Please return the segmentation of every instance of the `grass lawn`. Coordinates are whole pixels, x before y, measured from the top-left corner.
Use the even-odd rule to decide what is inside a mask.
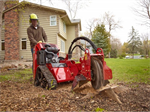
[[[13,70],[3,73],[1,73],[0,78],[0,82],[5,81],[11,80],[12,81],[21,82],[25,82],[31,78],[32,77],[33,77],[32,73],[32,69],[26,69],[22,70]]]
[[[107,64],[112,70],[113,74],[113,78],[112,81],[114,82],[118,81],[129,82],[140,82],[148,84],[150,84],[150,59],[105,59],[105,60]]]
[[[113,79],[109,81],[113,82],[112,83],[124,81],[122,82],[140,82],[148,84],[150,84],[150,59],[106,59],[105,57],[105,60],[108,66],[112,69],[113,75]],[[3,81],[9,80],[14,81],[21,82],[25,82],[31,78],[32,77],[33,77],[32,73],[32,69],[27,69],[23,70],[13,70],[3,73],[1,73],[0,78],[0,82]]]

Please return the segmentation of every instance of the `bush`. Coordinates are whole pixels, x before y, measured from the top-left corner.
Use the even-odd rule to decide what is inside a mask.
[[[123,59],[122,55],[117,56],[120,58],[118,59]]]
[[[126,53],[122,53],[121,55],[118,55],[119,59],[123,59],[126,55]]]
[[[110,57],[113,58],[117,58],[117,50],[115,49],[111,49],[110,53]]]
[[[124,57],[126,56],[126,53],[122,53],[121,56]]]

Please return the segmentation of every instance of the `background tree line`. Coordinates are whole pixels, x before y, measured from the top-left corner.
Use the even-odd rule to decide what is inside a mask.
[[[104,15],[101,19],[99,18],[92,19],[87,22],[87,27],[88,31],[83,34],[93,40],[93,42],[98,46],[96,47],[100,47],[104,49],[105,57],[116,58],[119,56],[120,57],[124,57],[129,54],[132,54],[133,58],[135,53],[138,54],[140,54],[148,57],[149,56],[150,58],[150,34],[146,33],[139,35],[138,31],[132,26],[132,27],[129,33],[128,38],[129,38],[128,41],[123,43],[123,46],[119,39],[114,37],[112,34],[113,31],[117,29],[122,28],[121,24],[120,26],[120,21],[118,21],[116,20],[114,15],[109,12],[108,12],[104,14]],[[135,14],[142,19],[139,20],[140,24],[141,24],[148,27],[149,29],[150,23],[150,0],[137,0],[137,4],[135,4],[139,7],[135,8],[135,7],[132,8],[134,13]],[[108,30],[106,30],[106,25],[108,26]],[[98,29],[102,28],[105,30],[100,30]],[[109,33],[108,34],[106,37],[105,33]],[[99,37],[100,36],[102,37]]]
[[[150,37],[148,33],[139,35],[138,31],[132,26],[128,35],[128,41],[123,43],[123,44],[121,43],[119,38],[115,38],[112,34],[111,31],[112,31],[118,28],[122,28],[121,27],[119,23],[120,22],[106,23],[105,21],[101,21],[97,19],[93,19],[93,21],[90,21],[88,24],[88,26],[89,32],[85,32],[85,34],[84,35],[91,39],[95,44],[98,47],[102,48],[104,51],[105,57],[109,57],[109,52],[110,54],[110,58],[124,57],[129,54],[133,56],[131,57],[134,57],[134,54],[138,54],[146,56],[150,56]],[[115,17],[107,13],[105,13],[105,17],[107,15],[109,17]],[[109,30],[106,30],[106,25],[108,24],[109,26]],[[111,29],[111,25],[113,26]],[[93,30],[92,32],[92,28],[93,26]],[[115,18],[110,18],[113,19]]]

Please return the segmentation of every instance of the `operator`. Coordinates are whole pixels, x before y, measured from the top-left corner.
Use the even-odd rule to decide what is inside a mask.
[[[27,31],[28,37],[30,41],[31,50],[32,56],[33,58],[33,49],[37,43],[42,42],[43,42],[43,38],[46,43],[47,41],[47,36],[44,30],[40,25],[39,27],[39,23],[38,18],[36,14],[33,13],[28,16],[30,17],[29,21],[31,25],[27,28]]]

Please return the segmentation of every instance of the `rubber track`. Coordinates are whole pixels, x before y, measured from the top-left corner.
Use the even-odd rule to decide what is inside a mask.
[[[52,74],[49,70],[46,65],[40,65],[38,66],[45,77],[48,83],[50,89],[51,88],[56,88],[57,86],[57,82],[53,75]]]

